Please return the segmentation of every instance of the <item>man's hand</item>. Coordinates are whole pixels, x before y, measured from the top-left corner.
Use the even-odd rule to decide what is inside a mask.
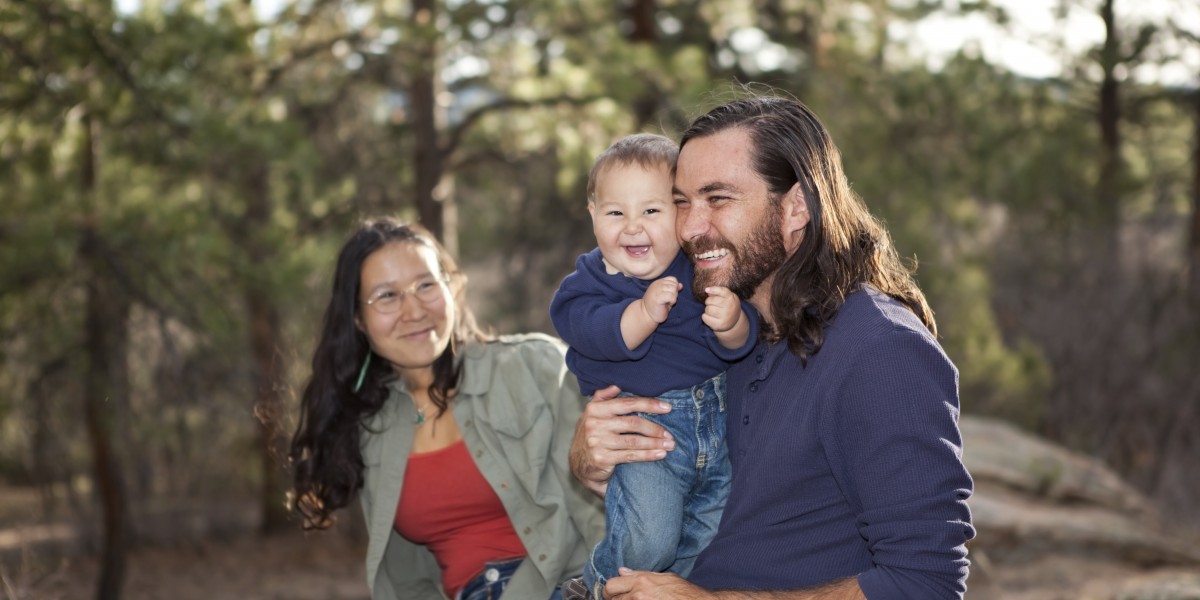
[[[733,590],[710,592],[689,583],[673,573],[657,573],[632,570],[621,566],[619,576],[609,579],[604,589],[606,600],[836,600],[866,600],[854,577],[834,581],[815,588],[780,591],[750,590],[745,591]]]
[[[616,398],[620,391],[616,386],[610,386],[594,393],[578,423],[570,451],[570,463],[572,472],[586,487],[603,497],[613,470],[617,464],[629,462],[644,462],[662,459],[676,445],[669,433],[659,425],[632,413],[640,412],[662,414],[670,412],[670,404],[651,398],[630,397]]]
[[[609,579],[604,589],[604,596],[610,600],[696,600],[715,599],[717,596],[687,582],[674,573],[658,573],[632,570],[621,567],[619,577]]]

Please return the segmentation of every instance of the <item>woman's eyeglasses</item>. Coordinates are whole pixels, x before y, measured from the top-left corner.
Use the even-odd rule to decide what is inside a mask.
[[[378,313],[383,314],[389,314],[397,312],[400,308],[405,297],[411,294],[420,301],[427,304],[442,298],[443,288],[446,282],[443,278],[428,277],[417,281],[407,288],[403,289],[384,288],[376,292],[364,302]]]

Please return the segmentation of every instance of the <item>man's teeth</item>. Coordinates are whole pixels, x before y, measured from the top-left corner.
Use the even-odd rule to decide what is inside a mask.
[[[699,254],[695,257],[699,260],[713,260],[724,256],[729,253],[727,249],[719,249],[713,250]]]

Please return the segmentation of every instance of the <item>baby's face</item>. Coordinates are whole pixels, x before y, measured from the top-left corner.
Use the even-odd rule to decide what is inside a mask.
[[[609,266],[626,275],[642,279],[655,279],[665,272],[677,255],[679,247],[675,232],[676,211],[673,202],[671,174],[666,166],[647,169],[635,164],[613,166],[604,171],[597,180],[595,203],[588,206],[592,217],[594,234],[602,254]]]

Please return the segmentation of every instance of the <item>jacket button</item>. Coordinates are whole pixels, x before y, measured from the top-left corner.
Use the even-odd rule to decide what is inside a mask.
[[[755,360],[756,363],[761,364],[763,361],[763,356],[761,355],[756,355]]]
[[[750,391],[753,392],[757,392],[759,387],[757,383],[752,383],[749,387]]]
[[[750,417],[748,415],[744,415],[742,421],[744,425],[748,425],[750,421]]]

